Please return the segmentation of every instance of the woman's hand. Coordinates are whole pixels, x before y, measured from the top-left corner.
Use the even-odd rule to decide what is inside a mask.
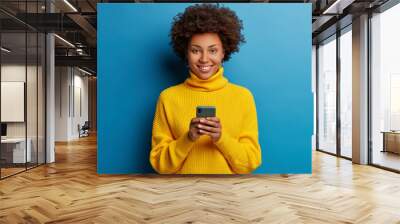
[[[217,142],[220,139],[221,135],[221,128],[222,130],[221,124],[218,118],[216,117],[209,117],[205,118],[200,118],[200,120],[198,124],[197,125],[198,130],[199,128],[199,133],[202,134],[209,135],[211,138],[213,142]]]
[[[190,123],[189,131],[188,136],[190,140],[195,141],[202,135],[209,135],[211,138],[213,142],[214,142],[218,141],[221,136],[221,125],[219,119],[216,117],[208,117],[206,118],[193,118]]]
[[[188,135],[188,137],[191,141],[195,141],[199,138],[201,134],[200,135],[199,131],[198,127],[197,127],[200,122],[200,118],[193,118],[190,123]]]

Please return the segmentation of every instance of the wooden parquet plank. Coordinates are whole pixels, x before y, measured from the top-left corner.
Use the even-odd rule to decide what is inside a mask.
[[[307,224],[312,223],[400,223],[400,175],[368,166],[355,165],[348,161],[317,152],[313,152],[313,174],[307,175],[170,175],[96,175],[96,137],[92,136],[78,141],[56,144],[56,163],[39,167],[1,181],[0,182],[0,223],[165,223],[303,223]]]

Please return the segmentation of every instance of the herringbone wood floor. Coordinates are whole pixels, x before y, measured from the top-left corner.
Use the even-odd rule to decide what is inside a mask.
[[[355,165],[348,161],[318,152],[313,153],[313,175],[254,175],[232,176],[184,176],[133,175],[101,176],[96,175],[96,138],[91,137],[66,144],[56,144],[56,163],[40,167],[4,180],[0,182],[0,223],[180,223],[344,223],[400,223],[400,175],[372,167]]]

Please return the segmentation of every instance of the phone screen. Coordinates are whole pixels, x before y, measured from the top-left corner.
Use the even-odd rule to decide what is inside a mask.
[[[216,115],[216,108],[213,106],[198,106],[196,109],[196,117],[215,117]]]

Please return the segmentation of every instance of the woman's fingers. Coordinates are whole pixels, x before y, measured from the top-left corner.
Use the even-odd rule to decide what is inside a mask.
[[[213,137],[217,134],[209,131],[207,131],[203,129],[199,129],[199,133],[202,134],[208,135],[212,137]]]
[[[214,121],[215,122],[219,122],[219,118],[215,117],[207,117],[206,120]]]
[[[221,127],[221,125],[218,118],[214,117],[209,117],[211,118],[204,119],[200,119],[200,123],[205,124],[209,126],[211,126],[217,128]]]
[[[210,117],[206,118],[193,118],[190,125],[191,127],[191,131],[192,131],[194,135],[198,136],[203,135],[207,135],[211,137],[213,141],[217,141],[220,138],[221,134],[221,125],[219,119],[216,117]]]
[[[215,133],[219,133],[220,132],[220,128],[218,127],[214,127],[201,124],[199,124],[196,126],[200,129]]]
[[[199,123],[201,119],[202,118],[193,118],[191,121],[192,124]]]
[[[200,124],[199,122],[196,126],[198,129],[198,133],[201,135],[206,135],[210,136],[213,142],[215,142],[219,140],[221,136],[221,125],[219,119],[215,117],[210,117],[210,118],[203,119],[205,118],[200,119]]]
[[[205,135],[206,135],[210,136],[213,142],[215,142],[219,140],[221,136],[221,133],[215,133],[211,132],[201,129],[199,130],[200,134]]]

